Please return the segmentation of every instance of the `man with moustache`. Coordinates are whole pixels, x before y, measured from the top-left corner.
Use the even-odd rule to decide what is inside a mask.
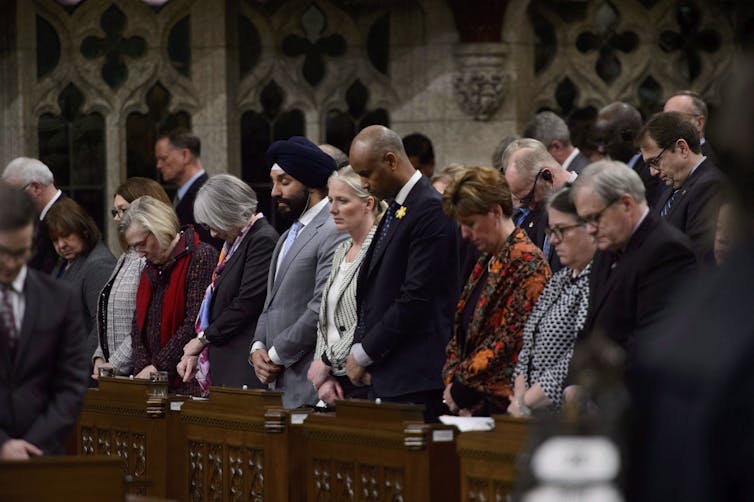
[[[283,404],[288,409],[317,403],[317,393],[307,378],[307,371],[312,360],[316,342],[317,325],[323,288],[328,278],[335,248],[348,235],[337,231],[330,215],[327,194],[327,180],[337,167],[334,159],[304,137],[293,137],[289,139],[274,142],[267,151],[266,158],[273,186],[271,195],[279,215],[293,221],[291,228],[281,236],[274,251],[269,272],[267,294],[264,309],[259,318],[250,352],[249,359],[259,380],[274,389],[283,391]]]

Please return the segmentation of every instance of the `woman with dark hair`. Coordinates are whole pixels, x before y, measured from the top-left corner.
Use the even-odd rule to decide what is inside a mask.
[[[585,224],[580,220],[570,196],[570,188],[565,188],[553,194],[547,205],[549,224],[546,232],[564,267],[551,277],[525,325],[523,346],[519,354],[515,372],[514,396],[507,411],[514,416],[525,416],[531,414],[532,410],[558,410],[562,403],[563,389],[577,334],[584,324],[589,303],[589,279],[591,268],[591,261],[596,249],[594,239],[588,234]]]
[[[113,375],[130,375],[132,370],[131,339],[131,325],[136,305],[136,292],[146,260],[138,253],[129,249],[122,232],[118,231],[119,240],[123,252],[118,259],[114,269],[100,294],[97,310],[98,345],[92,357],[94,379],[99,378],[99,368],[113,369]],[[111,213],[117,226],[132,202],[143,195],[148,195],[167,204],[172,204],[163,188],[154,180],[141,177],[132,177],[123,182],[115,191]]]
[[[51,207],[44,221],[49,236],[60,259],[52,272],[53,277],[72,283],[81,296],[87,337],[87,357],[93,353],[97,346],[97,334],[96,317],[98,296],[113,268],[115,260],[112,254],[101,240],[101,234],[94,221],[78,203],[69,198],[63,198]]]
[[[513,208],[510,191],[503,175],[497,170],[487,167],[470,167],[453,179],[444,192],[442,200],[444,212],[460,224],[463,237],[471,240],[481,253],[461,295],[457,308],[453,335],[447,349],[447,359],[443,372],[446,387],[443,397],[451,412],[466,416],[505,412],[513,395],[513,373],[522,341],[523,327],[550,274],[550,269],[542,252],[530,240],[522,229],[516,227],[511,218]]]
[[[211,246],[200,241],[190,224],[181,229],[176,213],[172,206],[149,196],[142,196],[131,203],[120,224],[126,240],[130,247],[146,258],[146,264],[140,278],[136,298],[136,309],[132,324],[132,349],[135,378],[149,378],[151,372],[167,371],[169,379],[169,389],[178,393],[195,395],[199,393],[198,385],[183,384],[178,377],[176,367],[181,358],[185,344],[195,335],[194,327],[205,290],[211,279],[212,271],[217,260],[217,251]]]
[[[197,334],[183,348],[183,356],[176,369],[185,382],[189,382],[196,376],[203,394],[207,393],[209,385],[230,387],[267,388],[260,383],[248,362],[248,351],[267,295],[267,282],[272,255],[279,236],[275,230],[257,210],[257,196],[253,189],[237,177],[227,174],[211,176],[198,191],[194,205],[194,216],[197,222],[208,227],[211,237],[223,239],[224,243],[210,283],[206,290],[195,328]]]

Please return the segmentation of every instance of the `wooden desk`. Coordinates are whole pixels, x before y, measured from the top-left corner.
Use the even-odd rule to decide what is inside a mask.
[[[300,426],[290,426],[291,411],[282,409],[282,392],[212,387],[208,401],[188,401],[184,403],[181,413],[185,435],[185,449],[187,456],[184,466],[187,472],[186,499],[227,501],[244,500],[293,501],[303,500],[302,480],[297,473],[297,463],[302,456],[295,451],[302,441],[296,439]]]
[[[507,496],[512,492],[515,478],[517,456],[524,448],[531,425],[531,420],[500,415],[495,417],[495,429],[491,431],[461,433],[457,439],[458,454],[460,459],[460,471],[461,501],[497,500],[507,500]]]
[[[98,456],[64,456],[38,458],[27,461],[0,461],[0,500],[7,502],[46,502],[75,501],[80,502],[123,501],[125,497],[124,478],[121,459]]]
[[[150,398],[151,384],[145,380],[135,380],[119,377],[113,378],[101,377],[98,389],[89,389],[85,398],[83,409],[76,427],[77,451],[79,455],[102,455],[119,457],[123,474],[130,477],[131,483],[129,491],[135,494],[179,498],[172,488],[168,490],[169,481],[179,484],[183,471],[180,467],[180,462],[168,461],[168,456],[179,459],[184,457],[177,449],[181,447],[182,443],[175,444],[176,436],[181,437],[179,414],[170,410],[171,402],[181,402],[183,398]]]
[[[458,500],[458,461],[454,439],[456,428],[448,426],[423,424],[422,407],[412,405],[378,404],[368,401],[355,400],[336,402],[337,411],[334,415],[310,414],[302,426],[307,500],[314,501],[366,500],[385,501],[403,500],[412,501]]]

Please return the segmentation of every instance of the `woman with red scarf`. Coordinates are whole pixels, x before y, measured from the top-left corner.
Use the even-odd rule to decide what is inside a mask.
[[[143,196],[132,202],[121,223],[121,229],[130,248],[144,256],[147,261],[138,286],[136,304],[136,310],[132,324],[132,342],[134,373],[136,378],[149,378],[150,372],[167,371],[172,392],[198,395],[199,391],[195,382],[183,383],[177,376],[176,367],[183,353],[183,347],[195,334],[194,325],[205,290],[210,281],[214,266],[217,262],[217,251],[208,244],[201,242],[191,226],[181,228],[176,214],[172,207],[149,196]]]

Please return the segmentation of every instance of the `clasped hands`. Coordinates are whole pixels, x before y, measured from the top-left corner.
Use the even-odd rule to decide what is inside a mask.
[[[249,357],[249,362],[253,367],[256,375],[260,382],[264,384],[272,383],[278,376],[284,367],[276,364],[270,359],[268,351],[260,348],[251,353]]]
[[[176,368],[179,375],[184,383],[190,382],[195,376],[198,370],[198,356],[206,346],[199,338],[192,338],[184,347],[182,357]]]

